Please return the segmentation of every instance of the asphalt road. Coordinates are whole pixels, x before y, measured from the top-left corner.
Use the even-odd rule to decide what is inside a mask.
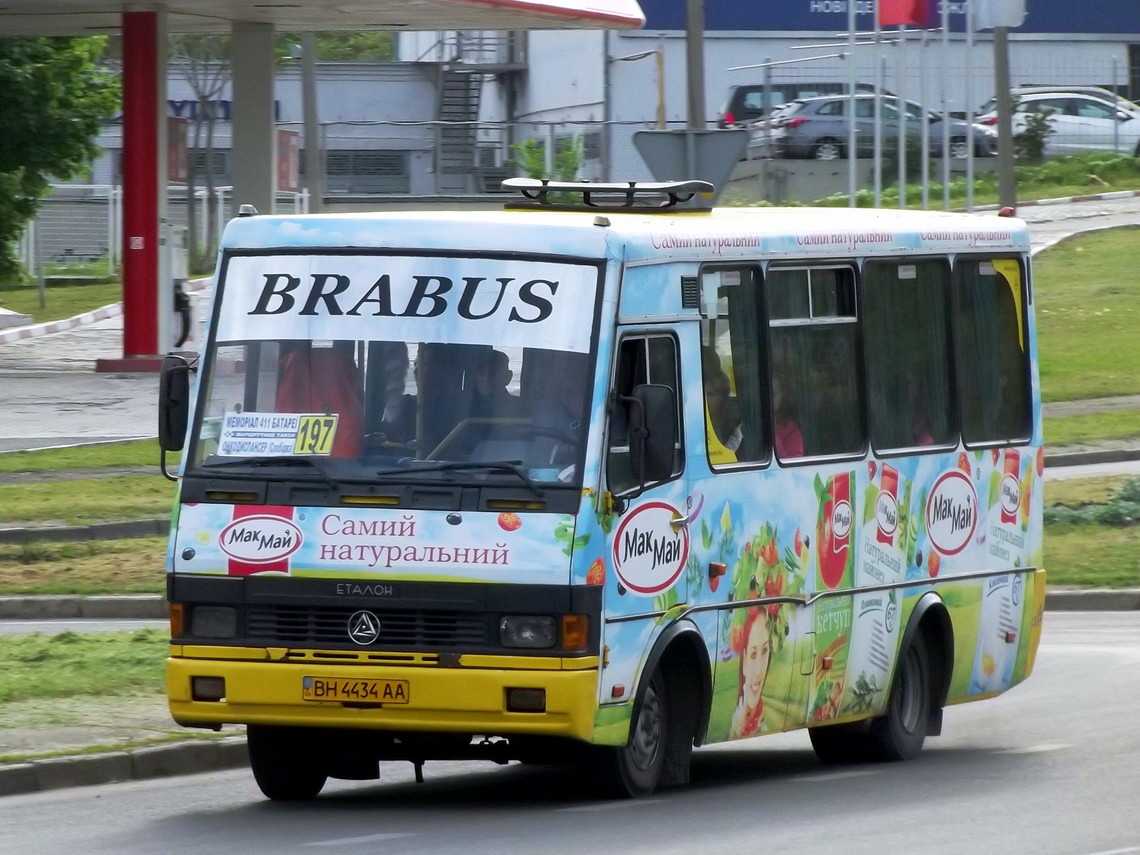
[[[382,782],[333,782],[315,803],[287,806],[264,801],[246,770],[7,797],[0,812],[0,851],[41,855],[169,853],[382,853],[646,852],[659,853],[842,852],[846,855],[905,853],[1032,855],[1118,855],[1140,851],[1140,733],[1135,712],[1140,704],[1140,613],[1048,613],[1036,674],[1001,698],[948,709],[944,731],[917,760],[902,764],[828,768],[818,765],[803,732],[767,737],[695,752],[691,787],[638,801],[593,801],[571,775],[554,768],[457,763],[427,764],[425,784],[415,785],[409,764],[384,764]]]

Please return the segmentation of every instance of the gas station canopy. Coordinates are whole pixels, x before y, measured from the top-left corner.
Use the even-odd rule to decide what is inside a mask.
[[[127,4],[119,0],[0,0],[0,34],[7,36],[73,36],[107,34],[120,31],[123,12],[165,8],[169,32],[229,32],[234,23],[271,24],[279,31],[310,31],[392,29],[414,31],[468,29],[491,30],[597,28],[635,28],[643,26],[645,18],[636,0],[288,0],[168,0],[147,4]]]

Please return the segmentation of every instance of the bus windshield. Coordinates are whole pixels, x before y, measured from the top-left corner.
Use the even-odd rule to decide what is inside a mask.
[[[307,479],[346,480],[445,478],[453,482],[506,478],[531,483],[579,485],[593,364],[592,329],[598,275],[596,266],[463,258],[331,256],[252,256],[229,259],[215,315],[216,334],[206,354],[191,468],[240,475],[248,469],[263,477],[269,468]]]

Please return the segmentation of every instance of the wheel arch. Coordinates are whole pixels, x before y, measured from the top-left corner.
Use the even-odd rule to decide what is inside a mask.
[[[712,689],[712,672],[705,641],[698,628],[691,620],[681,619],[670,624],[658,637],[646,659],[635,698],[634,709],[638,708],[650,679],[658,667],[664,663],[667,667],[664,672],[669,681],[687,678],[696,682],[697,696],[689,699],[695,701],[696,717],[693,723],[693,734],[694,744],[701,745],[706,734],[711,709]]]
[[[943,708],[947,700],[954,664],[954,639],[953,628],[947,607],[935,592],[931,591],[923,595],[913,609],[899,648],[900,654],[920,632],[925,642],[931,666],[932,678],[931,714],[928,735],[938,735],[941,731]]]

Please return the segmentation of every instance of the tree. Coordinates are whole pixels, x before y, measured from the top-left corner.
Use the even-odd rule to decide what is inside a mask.
[[[38,208],[40,202],[49,192],[51,179],[66,180],[86,170],[99,152],[95,140],[104,121],[116,115],[120,104],[119,77],[99,63],[107,40],[101,37],[81,38],[0,38],[0,283],[16,280],[21,269],[13,245]]]
[[[187,243],[192,271],[207,269],[217,246],[217,198],[214,179],[214,139],[217,117],[213,106],[222,95],[231,78],[231,68],[229,63],[230,41],[225,35],[180,35],[171,40],[171,52],[174,66],[192,89],[197,105],[190,118],[191,134],[187,144],[192,158],[187,181]],[[196,162],[200,154],[204,164],[206,235],[198,235]]]

